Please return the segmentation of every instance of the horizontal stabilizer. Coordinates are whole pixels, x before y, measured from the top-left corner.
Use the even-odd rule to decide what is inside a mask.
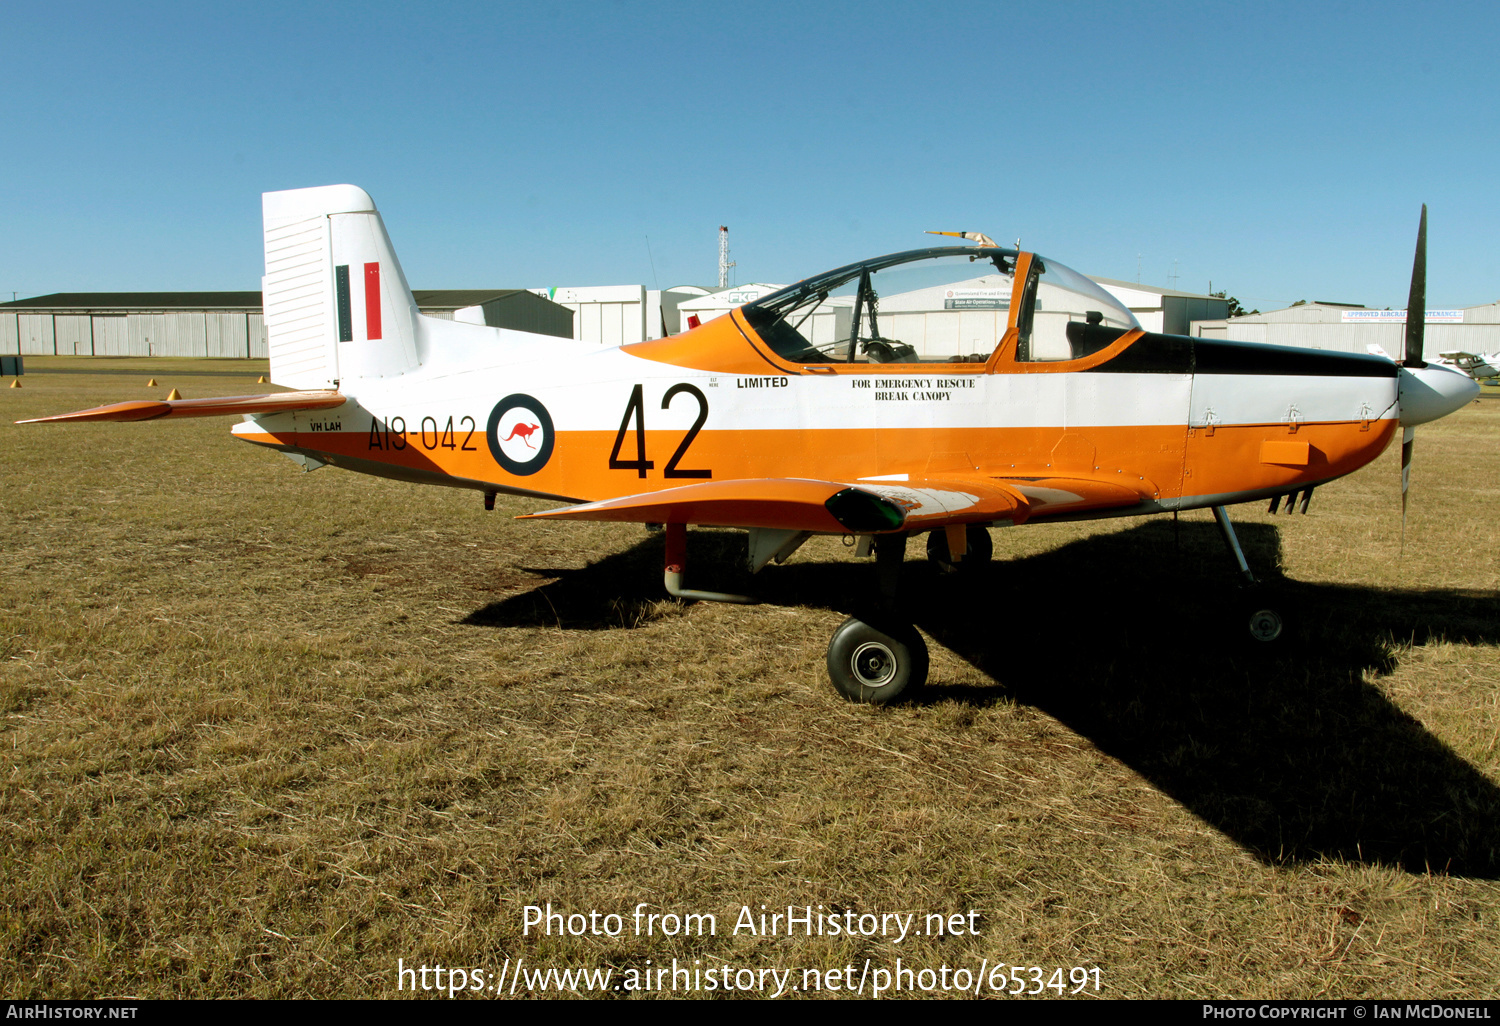
[[[347,398],[335,390],[287,392],[266,395],[193,399],[130,401],[73,412],[20,421],[19,424],[74,421],[141,421],[170,416],[197,417],[329,409],[342,405]]]

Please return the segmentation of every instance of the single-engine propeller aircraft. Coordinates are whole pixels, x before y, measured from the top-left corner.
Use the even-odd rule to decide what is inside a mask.
[[[1448,351],[1440,353],[1438,362],[1455,368],[1477,380],[1492,379],[1500,376],[1500,352],[1487,354],[1462,351]]]
[[[929,556],[951,564],[989,558],[988,527],[1211,508],[1244,579],[1254,582],[1224,508],[1254,499],[1307,507],[1313,488],[1371,462],[1403,430],[1403,496],[1413,428],[1464,406],[1478,389],[1463,373],[1423,363],[1420,317],[1409,326],[1405,360],[1146,333],[1129,310],[1091,280],[1046,257],[995,245],[981,233],[953,233],[967,242],[876,257],[805,279],[679,335],[611,348],[420,315],[374,204],[360,188],[343,185],[264,194],[265,302],[272,381],[296,391],[246,397],[129,402],[47,418],[51,422],[242,414],[236,437],[279,450],[311,470],[326,465],[404,480],[474,489],[491,509],[498,492],[566,504],[529,516],[665,524],[666,590],[679,597],[751,602],[751,598],[684,588],[688,524],[748,529],[750,569],[785,559],[813,534],[852,535],[877,565],[879,604],[838,627],[827,649],[828,672],[839,692],[858,701],[889,702],[925,681],[925,643],[896,606],[896,580],[910,534],[927,533]],[[1408,309],[1425,308],[1425,206]],[[1251,620],[1251,634],[1269,640],[1282,629],[1277,613],[1262,609]]]

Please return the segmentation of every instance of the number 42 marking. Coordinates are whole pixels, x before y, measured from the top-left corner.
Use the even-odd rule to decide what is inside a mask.
[[[610,456],[608,465],[610,469],[636,470],[640,479],[646,478],[648,470],[654,469],[655,462],[646,458],[645,425],[645,414],[642,384],[636,384],[628,401]],[[689,383],[679,383],[669,389],[662,400],[661,409],[667,410],[676,396],[685,393],[696,399],[699,407],[698,415],[663,470],[663,477],[671,479],[693,478],[700,479],[712,478],[710,469],[680,469],[679,464],[706,421],[708,414],[708,402],[702,391]],[[634,423],[636,459],[620,459],[627,434]]]

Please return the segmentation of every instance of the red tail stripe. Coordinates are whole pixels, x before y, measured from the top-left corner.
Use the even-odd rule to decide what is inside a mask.
[[[382,338],[379,262],[371,262],[364,265],[365,275],[365,296],[367,339],[378,340]]]

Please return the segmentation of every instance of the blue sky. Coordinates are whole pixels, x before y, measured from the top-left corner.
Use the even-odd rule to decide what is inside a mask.
[[[1307,298],[1404,307],[1420,203],[1430,204],[1429,306],[1462,306],[1500,300],[1500,219],[1494,185],[1500,146],[1500,15],[1494,5],[1339,3],[572,3],[9,5],[2,82],[8,154],[0,164],[0,292],[257,289],[261,272],[260,192],[351,181],[374,196],[414,288],[713,283],[719,223],[728,224],[737,281],[786,282],[870,255],[929,244],[923,229],[973,229],[1038,250],[1089,274],[1206,291],[1211,283],[1264,310]]]

